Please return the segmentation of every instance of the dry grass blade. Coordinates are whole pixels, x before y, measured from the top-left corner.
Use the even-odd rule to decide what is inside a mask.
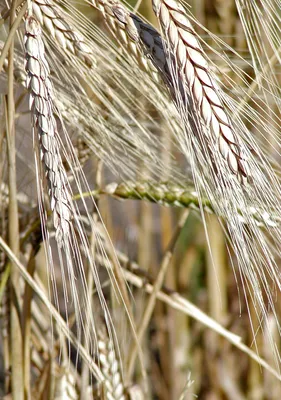
[[[14,89],[14,36],[9,47],[8,60],[8,94],[6,102],[6,122],[7,142],[8,164],[9,197],[8,214],[8,231],[9,243],[13,252],[18,257],[20,253],[19,212],[16,195],[17,195],[16,158],[15,104]],[[10,282],[10,337],[11,369],[13,376],[11,384],[12,388],[13,398],[17,397],[19,400],[23,400],[24,396],[23,367],[23,335],[22,335],[20,315],[21,314],[19,276],[18,271],[14,263],[11,263]],[[11,2],[10,25],[10,35],[15,22],[16,0]]]
[[[171,307],[193,318],[220,335],[239,349],[268,371],[280,381],[281,381],[281,374],[257,354],[242,342],[241,337],[229,331],[216,321],[210,317],[189,301],[178,293],[166,287],[162,287],[162,290],[157,295],[157,299],[165,303]],[[140,269],[137,263],[133,262],[124,254],[120,252],[117,252],[118,257],[122,266],[124,276],[127,282],[141,289],[144,289],[147,293],[152,294],[154,290],[154,280],[149,276],[145,270]],[[112,268],[112,266],[108,264],[108,261],[103,260],[107,267]]]
[[[219,151],[222,157],[226,160],[231,171],[242,181],[249,176],[248,167],[245,158],[244,150],[240,140],[232,127],[231,121],[224,105],[221,93],[210,69],[204,52],[183,7],[176,0],[153,0],[153,8],[159,20],[167,42],[167,47],[171,49],[173,53],[175,61],[173,61],[170,69],[174,69],[175,81],[179,75],[185,90],[187,87],[187,94],[179,94],[179,102],[188,102],[188,107],[191,107],[190,101],[194,102],[190,116],[196,122],[192,125],[194,129],[193,133],[198,135],[199,142],[206,141],[205,149],[211,152],[211,158],[213,158],[212,152]],[[180,85],[176,81],[175,85]]]
[[[81,357],[88,364],[91,371],[96,378],[98,382],[104,382],[105,379],[102,372],[98,366],[94,362],[87,351],[80,342],[70,330],[66,323],[55,308],[50,302],[44,292],[35,280],[28,273],[23,265],[14,254],[4,240],[0,236],[0,245],[1,249],[5,252],[10,260],[15,263],[21,275],[27,283],[30,286],[50,312],[55,321],[60,331],[69,341],[73,346],[77,348]]]
[[[56,233],[56,238],[60,248],[68,237],[70,232],[70,222],[72,217],[71,204],[71,198],[68,187],[66,175],[62,162],[59,149],[57,126],[54,114],[53,92],[52,85],[49,78],[49,67],[45,57],[44,45],[41,36],[42,34],[40,25],[34,17],[31,16],[26,19],[25,43],[26,57],[27,87],[30,92],[30,106],[32,113],[32,118],[33,128],[37,134],[40,148],[40,158],[43,163],[45,171],[46,179],[48,183],[51,208],[53,212],[53,220]]]
[[[161,288],[165,279],[169,265],[179,236],[182,230],[187,218],[189,214],[189,210],[185,210],[179,219],[179,222],[167,249],[163,257],[159,272],[153,287],[153,290],[148,300],[137,331],[139,342],[142,343],[143,337],[148,325],[155,307],[157,296],[161,290]],[[136,346],[133,346],[129,353],[128,370],[129,377],[131,378],[133,374],[134,368],[134,363],[136,358],[137,352]]]
[[[5,270],[3,270],[4,265],[1,260],[0,264],[1,268],[0,277],[1,282],[0,289],[0,309],[1,331],[2,349],[4,357],[4,363],[3,367],[6,374],[6,378],[4,384],[7,388],[9,385],[9,380],[10,378],[7,372],[9,371],[10,367],[9,345],[10,327],[9,329],[10,311],[10,306],[9,285],[8,285],[10,274],[10,264],[7,265]],[[2,252],[3,257],[5,258],[4,252]]]

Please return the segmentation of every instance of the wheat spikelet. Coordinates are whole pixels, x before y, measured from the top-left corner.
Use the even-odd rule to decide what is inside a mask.
[[[64,49],[79,57],[84,63],[90,67],[93,65],[94,58],[90,47],[86,44],[83,36],[72,28],[65,18],[61,15],[61,11],[53,4],[52,0],[34,0],[32,3],[32,8],[34,15],[41,25],[45,27],[45,28],[59,44]]]
[[[65,363],[67,365],[60,366],[56,364],[55,367],[55,383],[54,400],[77,400],[79,399],[76,388],[76,378],[74,374],[70,371],[69,366]]]
[[[54,115],[53,92],[52,85],[49,78],[49,69],[44,52],[44,45],[41,36],[42,33],[40,25],[34,17],[31,16],[26,19],[25,30],[26,69],[27,75],[26,85],[30,93],[30,106],[32,114],[32,119],[33,129],[37,132],[40,151],[40,158],[44,166],[46,179],[48,184],[49,190],[48,190],[53,217],[54,226],[56,231],[56,238],[59,246],[62,246],[64,240],[69,236],[70,222],[72,217],[71,204],[71,196],[67,184],[67,180],[64,168],[60,156],[57,127]]]
[[[101,367],[101,369],[106,379],[104,383],[105,389],[105,400],[125,400],[125,391],[120,369],[120,367],[115,348],[113,341],[104,330],[99,330],[98,335],[98,342],[99,360]]]
[[[167,40],[168,46],[172,49],[175,59],[172,68],[176,69],[175,74],[178,74],[183,81],[184,86],[188,88],[188,97],[195,101],[194,108],[191,112],[191,118],[195,118],[197,127],[193,133],[199,135],[199,141],[205,139],[207,142],[205,149],[216,151],[216,147],[224,159],[226,160],[231,171],[241,180],[248,177],[249,173],[241,143],[233,129],[230,119],[226,111],[222,100],[221,95],[209,66],[203,50],[197,38],[194,30],[189,20],[186,15],[184,8],[174,0],[153,0],[153,9],[160,22],[163,31]],[[197,129],[202,130],[203,138],[200,138],[201,134],[196,132]]]

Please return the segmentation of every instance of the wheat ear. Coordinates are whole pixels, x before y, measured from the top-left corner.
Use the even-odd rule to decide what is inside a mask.
[[[67,364],[68,363],[64,361],[63,366],[59,366],[56,362],[55,367],[55,381],[54,400],[61,400],[65,399],[70,400],[78,400],[78,396],[76,388],[76,377]]]
[[[118,198],[125,199],[144,200],[168,206],[182,207],[201,212],[203,209],[205,213],[211,214],[215,214],[220,217],[224,218],[228,217],[218,213],[211,201],[205,196],[198,194],[193,185],[182,185],[182,186],[167,182],[137,181],[127,181],[125,182],[108,184],[100,193],[105,193]],[[255,207],[253,203],[252,206],[247,209],[247,212],[238,208],[237,211],[241,223],[248,224],[250,220],[253,225],[269,229],[280,225],[280,218],[277,214],[266,212],[258,207]],[[246,214],[248,218],[243,217]]]
[[[87,66],[91,67],[93,63],[93,55],[91,49],[85,42],[84,36],[75,31],[62,15],[58,9],[53,4],[52,0],[34,0],[32,3],[32,8],[34,15],[39,22],[45,28],[64,50],[67,50],[81,59]]]
[[[120,367],[118,357],[117,359],[114,343],[108,334],[103,330],[98,331],[98,342],[99,360],[101,369],[105,377],[104,385],[105,387],[105,400],[125,400],[125,390],[124,385],[120,371]]]
[[[175,23],[165,11],[156,12],[167,37],[167,43],[163,39],[157,30],[129,11],[119,2],[115,0],[92,0],[93,4],[102,11],[111,31],[118,37],[120,41],[134,57],[140,66],[145,66],[147,71],[159,80],[159,74],[168,86],[173,99],[177,101],[178,91],[180,91],[181,100],[186,98],[183,88],[186,84],[196,103],[196,107],[193,112],[188,112],[188,119],[194,133],[198,132],[199,143],[201,138],[200,131],[196,128],[203,122],[204,138],[207,138],[208,146],[203,145],[204,150],[212,147],[211,158],[213,160],[212,152],[218,147],[220,153],[227,162],[231,171],[244,181],[250,175],[240,141],[234,131],[220,96],[219,90],[212,75],[202,48],[190,23],[184,15],[184,9],[178,5],[178,15],[175,13]],[[174,56],[170,52],[167,56],[167,44],[171,43]],[[183,79],[182,83],[177,81],[173,76],[175,72]],[[198,108],[200,117],[195,119],[195,113]],[[186,23],[181,25],[181,16],[184,16]],[[174,8],[171,7],[170,13],[174,16],[175,3]],[[163,2],[163,10],[168,8]],[[171,22],[167,27],[167,18]],[[180,71],[175,71],[178,67]],[[215,141],[215,146],[211,144]]]
[[[54,225],[56,232],[56,240],[61,247],[64,239],[69,236],[70,224],[72,215],[71,198],[67,182],[66,174],[61,160],[56,121],[54,115],[53,91],[51,82],[49,78],[49,69],[45,54],[44,44],[41,37],[42,33],[40,24],[34,17],[30,16],[26,18],[25,29],[25,40],[26,68],[27,76],[26,85],[30,93],[30,107],[32,115],[32,122],[34,131],[38,136],[40,155],[44,168],[47,182]]]
[[[185,88],[187,88],[188,97],[192,99],[194,103],[194,111],[199,114],[197,118],[191,112],[191,117],[196,118],[196,125],[199,125],[204,135],[198,141],[207,140],[207,144],[204,149],[212,148],[214,143],[222,156],[226,161],[231,171],[244,181],[249,175],[246,159],[244,159],[242,145],[234,130],[222,100],[222,94],[218,87],[214,76],[210,69],[207,59],[194,30],[189,20],[186,15],[184,8],[174,0],[152,0],[153,8],[155,13],[158,18],[165,36],[168,45],[173,53],[175,60],[172,67],[176,69],[176,76],[179,75]]]

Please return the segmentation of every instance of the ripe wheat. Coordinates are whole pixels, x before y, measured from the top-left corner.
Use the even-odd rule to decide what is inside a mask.
[[[195,120],[193,127],[200,141],[205,139],[207,143],[206,149],[214,152],[218,148],[223,158],[226,160],[231,171],[242,181],[249,176],[249,173],[243,149],[240,140],[232,127],[231,121],[225,109],[220,92],[210,69],[204,53],[193,28],[182,6],[174,0],[153,0],[153,6],[155,13],[159,20],[167,42],[167,47],[171,49],[176,60],[171,67],[183,82],[184,87],[188,88],[187,100],[189,108],[191,105],[190,101],[194,101],[193,109],[190,114],[191,118]]]
[[[30,94],[30,103],[35,143],[39,142],[39,157],[42,162],[48,187],[48,191],[59,255],[59,261],[63,283],[63,293],[65,303],[70,296],[73,301],[77,327],[78,340],[86,340],[91,349],[95,340],[95,319],[89,294],[87,290],[87,285],[82,254],[86,258],[93,277],[101,308],[107,322],[109,331],[112,329],[110,315],[104,298],[92,253],[84,228],[81,222],[80,210],[77,205],[73,203],[71,190],[60,152],[62,150],[72,174],[78,191],[82,191],[83,183],[88,190],[88,187],[66,132],[62,120],[60,119],[61,129],[65,136],[67,150],[61,146],[62,142],[59,136],[55,116],[55,112],[59,119],[61,114],[54,103],[53,87],[49,77],[50,72],[46,58],[40,23],[31,14],[26,18],[25,31],[25,41],[27,84]],[[43,238],[45,242],[45,247],[54,300],[58,308],[59,305],[52,252],[49,240],[50,235],[48,230],[43,196],[44,188],[40,175],[37,176],[38,186],[39,210],[41,219]],[[91,227],[91,233],[95,236],[97,248],[105,255],[103,247],[98,236],[95,225],[88,211],[87,205],[83,202],[86,218]],[[66,314],[68,309],[66,304]]]
[[[127,49],[129,55],[133,56],[140,67],[145,69],[158,83],[161,79],[168,84],[170,90],[172,89],[174,99],[175,94],[172,87],[172,78],[169,67],[167,56],[165,51],[163,39],[158,31],[151,25],[138,16],[131,12],[118,0],[92,0],[92,2],[102,13],[112,34],[117,37],[122,45]],[[169,102],[168,97],[165,102]]]
[[[98,333],[98,352],[99,362],[101,366],[101,369],[105,377],[104,388],[103,387],[105,398],[105,400],[125,400],[125,390],[120,368],[119,360],[116,354],[116,349],[113,341],[107,333],[101,328]]]
[[[52,85],[49,78],[50,73],[48,64],[45,57],[44,45],[41,36],[42,34],[40,25],[34,17],[31,16],[26,19],[25,32],[26,67],[27,77],[26,85],[30,93],[30,107],[32,114],[32,120],[33,128],[36,133],[40,149],[40,158],[44,166],[46,179],[48,184],[50,201],[57,241],[60,247],[68,237],[70,232],[70,223],[72,216],[71,196],[69,192],[66,175],[60,155],[57,126],[54,114],[53,92]]]
[[[122,114],[109,113],[102,105],[96,104],[91,104],[91,113],[89,114],[88,109],[80,104],[81,98],[76,99],[68,89],[67,85],[61,83],[61,81],[52,75],[52,79],[55,84],[57,95],[54,99],[55,107],[60,110],[62,118],[72,130],[74,129],[81,138],[89,147],[91,152],[99,155],[100,159],[113,170],[117,169],[124,179],[135,179],[135,175],[139,174],[139,167],[141,160],[145,159],[152,175],[158,175],[164,167],[157,155],[164,147],[156,136],[147,136],[150,129],[159,129],[157,120],[150,125],[147,122],[141,126],[137,125],[135,120],[130,120],[127,122]],[[168,103],[166,109],[161,104],[170,100],[159,92],[150,90],[146,87],[151,95],[156,94],[155,98],[150,98],[159,106],[159,110],[165,112],[162,118],[169,119],[169,124],[166,128],[178,133],[179,127],[177,120],[170,103]],[[15,58],[16,71],[15,81],[23,85],[26,77],[22,67],[23,62],[21,54],[16,53]],[[173,178],[182,181],[183,177],[180,173],[179,167],[174,162],[173,167]],[[123,153],[127,152],[127,157],[124,161]],[[121,146],[123,150],[120,151]]]
[[[92,51],[85,41],[84,37],[73,29],[53,3],[53,0],[35,0],[31,2],[34,15],[41,25],[45,27],[46,29],[64,50],[67,50],[81,59],[84,63],[90,67],[94,64],[94,59]]]
[[[162,39],[160,34],[151,26],[125,8],[120,2],[99,0],[93,3],[101,10],[113,34],[117,35],[122,44],[126,46],[127,50],[133,54],[139,65],[145,65],[147,70],[156,76],[155,69],[168,86],[174,100],[181,103],[186,96],[180,82],[175,82],[174,73],[177,68],[179,76],[183,81],[183,85],[188,85],[191,94],[190,98],[195,98],[195,105],[193,111],[188,113],[189,121],[193,128],[193,134],[197,133],[198,139],[207,140],[207,145],[203,148],[213,152],[218,148],[221,154],[227,161],[231,171],[243,182],[248,175],[248,170],[245,153],[240,140],[232,127],[230,119],[220,98],[220,92],[195,33],[189,21],[184,15],[184,9],[174,3],[168,3],[172,9],[171,23],[168,27],[168,22],[161,19],[165,14],[168,19],[167,5],[163,4],[163,11],[157,10],[156,14],[160,17],[163,30],[166,30],[167,43]],[[170,54],[164,54],[170,44],[174,54],[173,58]],[[144,63],[145,59],[151,60],[151,64]],[[181,93],[181,100],[178,99],[178,89]],[[195,116],[198,108],[201,117]],[[150,70],[152,62],[154,70]],[[180,22],[177,25],[177,17]]]

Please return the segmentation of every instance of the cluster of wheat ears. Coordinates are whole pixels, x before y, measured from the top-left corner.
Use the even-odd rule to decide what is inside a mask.
[[[77,4],[68,0],[13,0],[1,2],[0,61],[1,116],[0,137],[0,220],[1,382],[0,397],[13,400],[34,399],[190,399],[197,395],[203,399],[280,399],[280,297],[281,204],[280,167],[280,80],[277,72],[281,57],[280,0],[213,0],[218,20],[230,25],[231,13],[235,14],[245,46],[243,55],[226,42],[230,38],[215,35],[194,17],[192,8],[175,0],[154,0],[144,3],[159,30],[138,13],[139,1],[134,10],[119,0],[86,0]],[[194,215],[200,216],[210,270],[209,292],[217,301],[209,316],[189,300],[190,283],[182,290],[175,284],[168,288],[169,267],[176,275],[179,241],[187,263],[190,255],[182,238],[188,224],[194,229],[198,224]],[[224,359],[219,343],[229,344],[237,349],[237,360],[242,353],[246,363],[233,377],[230,366],[220,369],[214,358],[216,377],[213,382],[210,362],[207,383],[200,374],[208,374],[204,369],[196,369],[196,354],[189,349],[185,339],[173,354],[173,365],[163,371],[163,351],[153,343],[153,330],[168,330],[169,310],[175,310],[186,319],[169,332],[194,341],[202,328],[212,333],[210,347]],[[213,311],[225,307],[224,293],[220,294],[222,247],[238,288],[235,297],[240,303],[233,312],[236,319],[246,310],[251,337],[242,337],[228,329],[227,322]],[[123,250],[130,247],[134,233],[133,215],[139,207],[136,203],[165,205],[167,210],[176,209],[177,226],[168,241],[165,226],[171,224],[171,214],[166,213],[160,225],[155,215],[144,211],[137,234],[140,245],[138,263]],[[163,231],[163,249],[159,268],[149,271],[150,251],[158,258],[157,244],[149,246],[151,225]],[[112,224],[125,231],[122,214],[131,226],[123,247],[116,238]],[[126,198],[121,217],[112,202]],[[115,210],[110,222],[105,207]],[[195,320],[197,325],[187,328],[186,321]],[[213,242],[223,240],[218,251]]]

